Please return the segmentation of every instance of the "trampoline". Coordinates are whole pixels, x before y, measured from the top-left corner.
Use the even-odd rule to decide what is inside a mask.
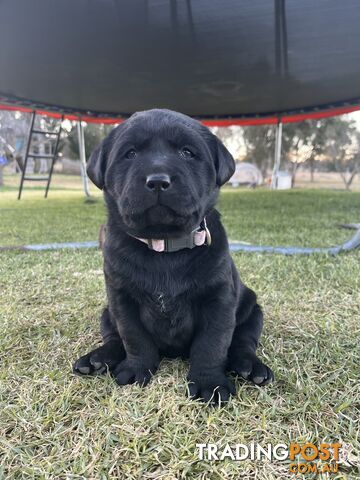
[[[273,0],[31,0],[0,0],[0,108],[18,110],[89,122],[118,123],[136,111],[157,107],[177,110],[199,119],[210,126],[277,124],[274,176],[279,168],[282,124],[352,112],[360,109],[360,6],[358,0]],[[83,150],[82,132],[80,127],[79,142]],[[81,156],[84,167],[85,154],[82,150]]]
[[[360,105],[360,8],[358,0],[301,0],[210,0],[9,0],[0,0],[0,103],[7,108],[44,111],[74,119],[81,117],[87,121],[117,122],[136,111],[156,107],[175,109],[215,125],[277,123],[279,116],[285,122],[355,111]]]

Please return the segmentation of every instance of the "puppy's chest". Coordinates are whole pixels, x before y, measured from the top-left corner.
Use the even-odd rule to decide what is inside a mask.
[[[141,320],[145,327],[151,334],[159,346],[171,345],[181,347],[187,344],[192,334],[194,327],[194,314],[191,300],[185,295],[174,297],[166,292],[158,292],[144,297],[140,309],[140,314]]]
[[[180,313],[190,309],[190,296],[191,288],[186,278],[179,274],[177,275],[173,273],[167,272],[167,274],[153,277],[154,283],[148,283],[145,289],[139,291],[142,297],[141,301],[147,309],[157,316],[161,316],[168,317],[172,319]]]
[[[182,270],[175,271],[172,269],[164,269],[160,271],[156,271],[156,269],[147,268],[141,276],[136,275],[131,278],[131,283],[136,291],[140,301],[144,301],[164,313],[169,312],[177,305],[180,297],[189,296],[190,292],[194,292],[194,283],[192,275],[187,272],[186,275]]]
[[[162,292],[157,292],[149,296],[149,303],[151,303],[154,309],[164,315],[170,314],[174,310],[175,306],[174,298],[170,295],[168,293]]]
[[[180,295],[176,296],[170,292],[166,291],[160,291],[158,290],[151,293],[147,293],[143,292],[142,297],[141,306],[141,310],[145,310],[152,314],[156,316],[160,316],[172,318],[178,315],[180,311],[188,310],[190,307],[190,302],[185,301],[184,295]]]

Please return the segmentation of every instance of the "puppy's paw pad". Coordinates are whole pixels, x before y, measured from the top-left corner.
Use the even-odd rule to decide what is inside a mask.
[[[74,370],[75,370],[84,375],[88,375],[90,374],[91,368],[87,366],[81,366],[75,367],[74,365]]]
[[[259,363],[255,366],[254,366],[253,370],[249,376],[248,379],[252,381],[253,383],[257,385],[262,386],[266,385],[270,383],[274,380],[274,376],[273,373],[270,368],[266,366],[266,365],[259,361]]]
[[[261,386],[267,385],[274,380],[274,376],[272,370],[268,367],[254,354],[249,354],[237,358],[230,366],[230,370],[234,372],[241,377],[246,380],[250,381],[256,385]]]
[[[73,373],[80,375],[98,375],[104,373],[109,369],[110,371],[118,365],[121,360],[125,357],[125,352],[122,343],[114,341],[115,342],[109,342],[98,348],[79,358],[73,365]]]
[[[97,361],[93,361],[92,357],[91,359],[90,357],[90,361],[93,366],[95,370],[99,370],[103,368],[104,366],[105,365],[101,362]]]
[[[79,358],[73,365],[73,373],[77,374],[78,375],[90,375],[94,374],[95,370],[93,365],[91,364],[90,360],[91,352]]]

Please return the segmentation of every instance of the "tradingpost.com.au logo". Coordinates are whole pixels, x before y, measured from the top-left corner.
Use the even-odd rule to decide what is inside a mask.
[[[339,443],[322,443],[317,445],[310,443],[301,444],[293,443],[289,445],[283,444],[272,445],[268,444],[264,447],[256,443],[252,443],[248,445],[242,444],[236,444],[232,446],[227,444],[223,447],[210,443],[200,443],[196,445],[198,452],[198,459],[208,461],[219,461],[227,459],[238,461],[250,460],[289,461],[289,472],[294,473],[338,473],[338,462],[342,445]]]

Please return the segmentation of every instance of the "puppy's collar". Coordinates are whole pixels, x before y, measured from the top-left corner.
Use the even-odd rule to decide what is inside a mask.
[[[211,242],[211,235],[206,223],[205,217],[204,219],[197,228],[190,232],[190,234],[181,237],[170,239],[146,239],[133,236],[136,239],[148,245],[148,248],[157,252],[175,252],[187,248],[191,249],[198,246],[203,246],[205,245],[210,246]]]

